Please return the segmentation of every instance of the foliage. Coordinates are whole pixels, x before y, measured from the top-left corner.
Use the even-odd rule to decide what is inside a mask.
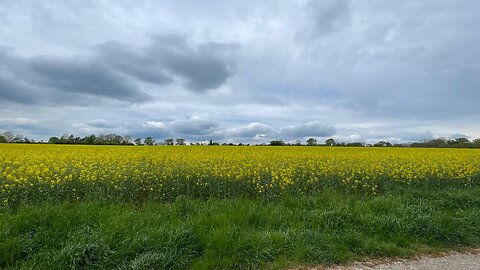
[[[313,146],[317,145],[317,140],[314,138],[309,138],[306,142],[307,145],[309,146]]]
[[[176,145],[185,145],[185,139],[181,138],[177,138],[176,141]]]
[[[151,137],[146,137],[144,140],[145,145],[149,145],[150,146],[154,145],[156,140]]]
[[[404,146],[416,147],[435,148],[480,148],[480,139],[476,139],[471,142],[466,138],[449,139],[443,138],[437,138],[429,140],[428,140],[421,142],[417,142],[407,145],[401,145]]]
[[[164,141],[165,146],[166,145],[174,145],[174,140],[171,138],[167,139]]]
[[[57,137],[50,137],[48,141],[49,144],[74,144],[97,145],[132,145],[131,136],[121,136],[113,133],[111,134],[101,135],[95,136],[97,135],[91,135],[83,137],[84,138],[79,137],[75,137],[73,134],[69,135],[65,134],[59,138]]]
[[[325,141],[325,145],[330,146],[334,146],[336,143],[334,139],[332,138],[330,138]]]
[[[284,146],[285,144],[286,143],[281,140],[273,140],[275,141],[271,141],[269,145],[272,146]]]
[[[392,147],[392,144],[390,142],[384,141],[380,141],[376,143],[372,146],[377,147]]]

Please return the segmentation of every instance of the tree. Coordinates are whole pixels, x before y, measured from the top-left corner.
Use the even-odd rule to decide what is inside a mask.
[[[59,138],[55,137],[50,137],[48,141],[49,144],[58,144],[60,140]]]
[[[144,143],[147,145],[154,145],[155,141],[156,140],[151,137],[147,137],[144,139]]]
[[[142,139],[140,138],[136,138],[134,141],[135,144],[138,145],[144,145],[142,143]]]
[[[17,136],[16,134],[13,140],[13,142],[17,143],[21,143],[24,142],[24,138],[21,134],[17,134]]]
[[[124,136],[123,139],[122,144],[127,145],[131,145],[132,143],[132,137],[128,135],[126,136]]]
[[[122,136],[114,134],[113,141],[112,139],[112,144],[118,145],[123,144],[124,138]]]
[[[392,144],[389,142],[384,141],[380,141],[376,143],[373,145],[376,147],[392,147]]]
[[[471,142],[467,139],[469,138],[465,138],[461,137],[463,138],[457,138],[456,141],[458,143],[460,143],[467,144]]]
[[[2,135],[0,135],[0,143],[7,143],[7,139]]]
[[[364,144],[360,142],[350,142],[352,143],[347,143],[346,146],[351,147],[360,147],[364,146]]]
[[[472,144],[473,143],[475,147],[480,147],[480,138],[478,138],[474,140],[473,140]]]
[[[91,135],[85,138],[85,143],[91,145],[95,144],[97,141],[97,137],[95,135]]]
[[[7,131],[3,133],[3,137],[5,138],[7,142],[13,142],[14,138],[15,140],[15,134],[14,136],[13,132],[9,131]]]
[[[325,143],[327,146],[334,146],[336,143],[334,139],[332,138],[330,138],[326,140]]]
[[[273,140],[275,141],[271,141],[269,145],[272,146],[284,146],[285,144],[286,143],[281,140]]]
[[[167,138],[169,139],[165,139],[164,142],[165,145],[174,145],[174,140],[171,138]]]
[[[214,140],[209,140],[209,141],[208,145],[212,146],[215,145],[219,145],[219,143],[217,142],[212,141]]]
[[[185,145],[185,139],[181,138],[177,138],[176,141],[176,145]]]
[[[313,146],[317,145],[317,140],[314,138],[309,138],[306,142],[307,145],[309,146]]]

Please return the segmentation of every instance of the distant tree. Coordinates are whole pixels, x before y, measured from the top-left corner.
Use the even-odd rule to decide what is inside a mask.
[[[7,143],[8,142],[6,138],[2,135],[0,135],[0,143]]]
[[[208,145],[213,145],[213,140],[210,139]]]
[[[469,138],[457,138],[456,141],[458,143],[467,144],[471,142],[467,139]]]
[[[271,141],[269,145],[272,146],[284,146],[285,144],[285,142],[281,140],[275,140]]]
[[[313,146],[317,145],[317,140],[314,138],[309,138],[306,142],[307,145],[309,146]]]
[[[114,135],[112,143],[116,145],[118,145],[123,144],[124,140],[124,138],[122,136],[118,135]]]
[[[292,144],[296,146],[301,146],[302,144],[300,140],[294,140],[296,141]]]
[[[181,138],[177,138],[176,141],[176,145],[185,145],[185,139]]]
[[[55,144],[59,143],[60,139],[56,137],[50,137],[48,141],[49,144]]]
[[[364,146],[364,144],[360,142],[350,142],[352,143],[347,143],[346,146],[351,147],[359,147]]]
[[[336,143],[334,139],[332,138],[330,138],[325,141],[325,145],[330,146],[334,146]]]
[[[174,145],[174,140],[171,138],[167,138],[169,139],[165,139],[164,142],[165,145]]]
[[[128,135],[126,136],[124,136],[123,139],[122,144],[124,145],[128,145],[132,144],[132,137]]]
[[[9,131],[7,131],[3,133],[3,137],[8,141],[6,142],[13,142],[15,138],[15,134],[14,136],[13,132]]]
[[[17,136],[16,134],[13,140],[13,142],[17,143],[21,143],[24,142],[24,138],[21,134],[17,134]]]
[[[93,135],[90,135],[84,138],[86,139],[84,140],[86,144],[92,145],[97,143],[97,138],[96,136],[92,134]]]
[[[147,137],[144,139],[144,143],[147,145],[151,145],[150,146],[155,144],[155,140],[151,137]]]
[[[377,147],[392,147],[392,144],[390,142],[384,141],[380,141],[376,143],[372,146]]]
[[[480,147],[480,138],[473,140],[472,144],[476,147]]]
[[[134,141],[135,145],[144,145],[142,143],[142,139],[140,138],[136,138]]]

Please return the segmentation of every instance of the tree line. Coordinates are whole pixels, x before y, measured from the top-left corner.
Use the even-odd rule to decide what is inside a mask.
[[[83,137],[76,137],[73,135],[64,135],[60,138],[56,137],[51,137],[47,143],[54,144],[76,144],[99,145],[146,145],[150,146],[157,145],[185,145],[185,139],[181,138],[174,139],[170,138],[160,142],[150,136],[143,139],[141,138],[136,138],[134,139],[130,136],[122,136],[117,134],[113,134],[99,135],[91,135]]]
[[[122,136],[114,133],[102,135],[90,135],[83,137],[65,134],[60,137],[50,137],[48,142],[36,141],[10,131],[7,131],[0,134],[0,143],[38,143],[61,144],[105,145],[135,145],[139,146],[144,145],[150,146],[157,145],[164,145],[168,146],[175,145],[187,145],[185,138],[169,138],[159,141],[151,137],[139,138],[133,138],[130,136]],[[303,143],[298,140],[294,142],[285,142],[282,140],[274,140],[269,143],[256,144],[254,145],[277,146],[327,146],[350,147],[406,147],[439,148],[480,148],[480,138],[471,141],[467,138],[458,138],[454,139],[442,138],[437,138],[429,140],[425,140],[420,142],[406,143],[399,144],[381,140],[376,143],[368,144],[361,142],[336,142],[333,138],[329,138],[322,143],[318,142],[316,138],[309,138]],[[205,144],[199,142],[187,144],[191,145],[213,145],[236,146],[251,145],[240,143],[221,143],[210,140]]]
[[[368,144],[361,142],[337,142],[332,138],[327,139],[323,144],[318,142],[316,138],[309,138],[304,145],[299,141],[292,143],[286,143],[281,140],[276,140],[272,141],[267,145],[274,146],[299,146],[303,145],[310,146],[329,146],[352,147],[402,147],[425,148],[480,148],[480,138],[475,139],[471,141],[467,138],[458,138],[454,139],[442,138],[437,138],[429,140],[425,140],[420,142],[406,143],[395,143],[393,144],[387,141],[382,140],[372,144]]]

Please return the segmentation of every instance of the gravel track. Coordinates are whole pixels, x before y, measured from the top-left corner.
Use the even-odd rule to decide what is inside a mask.
[[[480,270],[480,249],[473,249],[465,252],[449,252],[444,254],[420,256],[412,259],[399,259],[387,261],[373,260],[371,261],[354,263],[349,265],[341,266],[336,266],[328,268],[318,267],[308,268],[312,270],[389,270],[436,270],[440,269],[445,270]]]

